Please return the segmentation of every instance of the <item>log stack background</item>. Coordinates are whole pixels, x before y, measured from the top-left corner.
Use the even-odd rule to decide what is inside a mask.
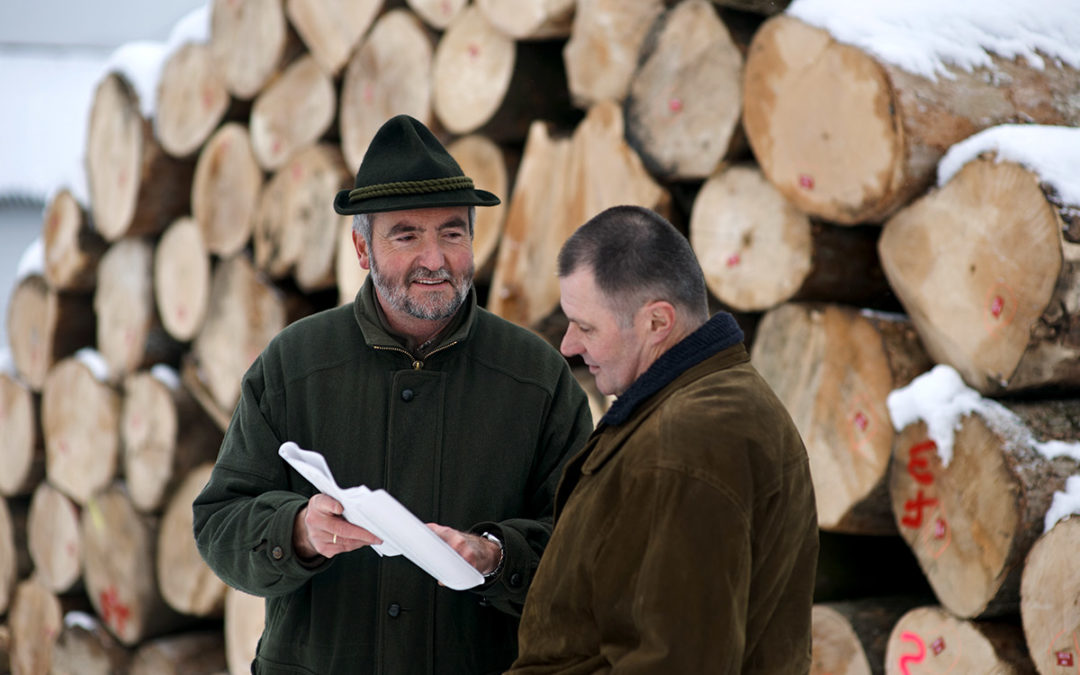
[[[744,328],[757,366],[785,401],[805,438],[813,469],[822,535],[812,672],[1073,672],[1080,664],[1080,578],[1071,562],[1080,526],[1067,519],[1042,536],[1042,515],[1077,461],[1038,455],[1015,436],[1067,442],[1080,438],[1076,205],[1065,202],[1030,168],[978,157],[941,189],[931,187],[937,162],[952,145],[990,126],[1012,122],[1075,126],[1080,74],[1058,60],[1041,70],[997,56],[984,70],[934,82],[891,66],[784,13],[784,0],[214,0],[208,41],[183,43],[164,63],[151,117],[121,69],[103,76],[87,118],[88,204],[60,190],[42,215],[43,267],[14,288],[7,320],[15,369],[0,380],[0,672],[246,672],[262,622],[262,602],[226,587],[202,564],[190,539],[190,502],[204,483],[249,364],[275,332],[297,318],[351,300],[363,280],[349,238],[350,220],[332,213],[332,194],[350,184],[370,137],[388,116],[404,111],[428,123],[479,185],[504,197],[503,205],[477,213],[475,251],[481,304],[557,343],[563,329],[553,258],[565,237],[599,209],[626,202],[655,208],[686,233],[704,268],[715,309],[731,310]],[[963,415],[950,463],[940,456],[924,421],[894,429],[886,398],[938,363],[951,366],[979,393],[996,398],[1020,420],[1011,436],[978,410]],[[598,415],[607,403],[582,375]]]

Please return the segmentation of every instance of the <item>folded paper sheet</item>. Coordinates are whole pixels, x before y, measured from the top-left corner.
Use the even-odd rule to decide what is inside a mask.
[[[281,444],[278,454],[321,492],[339,501],[343,506],[346,520],[371,532],[380,538],[383,544],[372,546],[381,556],[392,556],[402,554],[447,587],[457,590],[465,590],[483,583],[483,575],[390,494],[381,489],[372,491],[365,486],[342,488],[335,481],[323,456],[316,452],[302,449],[292,441]]]

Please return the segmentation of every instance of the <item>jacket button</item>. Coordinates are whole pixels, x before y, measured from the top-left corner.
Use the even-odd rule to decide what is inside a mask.
[[[509,579],[509,585],[513,588],[519,588],[522,584],[522,579],[520,573],[513,573]]]
[[[284,553],[283,549],[279,546],[274,546],[271,551],[271,554],[274,560],[280,560],[284,557]]]
[[[388,608],[388,615],[393,618],[395,618],[399,616],[401,612],[401,606],[397,603],[391,603]]]
[[[404,389],[401,393],[402,400],[406,402],[410,402],[414,398],[414,394],[413,390],[409,389]]]

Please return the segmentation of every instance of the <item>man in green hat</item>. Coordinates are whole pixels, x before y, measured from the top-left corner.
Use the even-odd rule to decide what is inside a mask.
[[[476,306],[472,242],[475,207],[499,204],[499,198],[476,187],[430,131],[415,119],[402,115],[390,119],[373,138],[356,176],[355,187],[336,194],[335,211],[354,216],[353,240],[360,264],[370,274],[352,304],[318,313],[291,324],[272,340],[243,378],[242,393],[210,480],[194,504],[194,530],[201,555],[226,584],[266,598],[266,623],[253,666],[254,673],[501,673],[516,657],[517,618],[550,533],[554,490],[565,460],[582,445],[593,427],[587,401],[561,354],[539,337]],[[483,574],[483,583],[469,591],[449,590],[404,556],[380,556],[370,546],[382,543],[374,534],[343,519],[341,503],[317,491],[277,455],[286,440],[322,454],[339,485],[386,489]]]

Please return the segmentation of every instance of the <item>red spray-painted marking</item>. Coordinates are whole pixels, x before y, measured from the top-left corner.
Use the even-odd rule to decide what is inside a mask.
[[[374,92],[374,88],[371,83],[366,83],[364,87],[363,98],[365,103],[371,104],[375,100]]]
[[[740,264],[741,260],[741,255],[737,253],[733,254],[727,258],[726,263],[727,267],[734,267]]]
[[[1065,651],[1059,651],[1055,653],[1056,665],[1066,667],[1072,667],[1074,663],[1073,653]]]
[[[476,59],[479,55],[480,51],[479,47],[475,44],[470,44],[467,49],[467,51],[470,57]]]
[[[941,518],[938,518],[935,520],[933,536],[937,539],[941,539],[945,537],[947,533],[947,526],[945,520]]]
[[[201,102],[204,110],[209,109],[213,106],[214,100],[214,91],[208,86],[204,86],[201,91]]]
[[[130,615],[130,611],[129,607],[120,602],[118,594],[115,587],[110,586],[99,595],[103,618],[107,624],[112,625],[116,630],[118,634],[123,634],[126,622]]]
[[[867,430],[869,423],[869,418],[861,411],[857,411],[853,419],[854,424],[860,431],[864,432]]]
[[[913,446],[909,451],[909,460],[907,466],[908,473],[919,483],[923,485],[929,485],[933,483],[933,475],[929,470],[929,464],[926,458],[917,456],[937,448],[936,443],[932,440],[925,440]]]
[[[935,656],[941,654],[945,649],[945,643],[943,637],[939,637],[932,643],[931,643],[930,647],[933,652]]]
[[[912,642],[918,647],[918,653],[901,655],[898,662],[898,666],[903,675],[911,675],[908,663],[920,663],[924,660],[926,653],[925,644],[919,635],[905,630],[901,635],[901,641],[908,642]]]
[[[990,310],[991,314],[995,319],[1000,318],[1002,312],[1004,308],[1005,302],[1003,298],[999,295],[995,295],[991,303]]]
[[[674,113],[681,112],[683,108],[683,104],[680,98],[673,98],[669,100],[668,106],[670,111]]]
[[[298,162],[294,162],[291,167],[290,173],[291,177],[294,182],[299,182],[303,177],[303,169],[302,165]]]
[[[906,526],[913,528],[917,528],[921,526],[923,518],[923,508],[937,506],[938,500],[934,498],[926,498],[920,488],[914,500],[906,500],[904,506],[905,515],[901,519],[901,523]],[[914,515],[908,515],[910,511],[914,511]]]
[[[799,185],[803,188],[809,190],[813,190],[815,185],[813,177],[808,174],[800,174],[799,179]]]

